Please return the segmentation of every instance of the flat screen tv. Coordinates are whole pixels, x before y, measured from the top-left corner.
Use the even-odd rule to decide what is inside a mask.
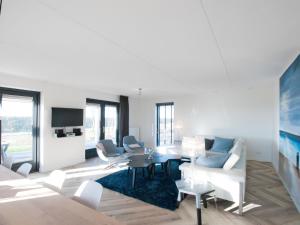
[[[57,108],[53,107],[52,110],[52,127],[68,127],[83,126],[83,109],[67,108]]]

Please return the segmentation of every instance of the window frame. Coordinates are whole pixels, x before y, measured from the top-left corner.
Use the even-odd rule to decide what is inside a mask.
[[[174,102],[167,102],[163,103],[156,103],[156,146],[161,146],[160,133],[160,107],[162,107],[171,106],[174,113]],[[173,126],[174,116],[171,109],[171,143],[175,142],[174,141],[174,133]],[[166,125],[166,109],[165,111],[165,127]]]
[[[33,159],[27,162],[32,164],[32,169],[30,171],[35,172],[39,171],[40,163],[40,97],[41,93],[37,91],[32,91],[28,90],[18,89],[4,87],[0,87],[0,107],[1,109],[3,95],[22,96],[28,97],[32,97],[33,99],[33,126],[32,131],[33,141],[32,145],[33,149],[32,148],[33,154]],[[0,117],[0,145],[2,141],[2,120]],[[25,162],[20,162],[22,163],[14,163],[13,168],[14,169],[18,168],[20,165],[24,163]],[[0,165],[1,163],[1,153],[0,155]]]
[[[117,122],[116,139],[116,143],[118,147],[120,145],[119,136],[119,123],[120,125],[119,117],[120,117],[119,113],[120,103],[111,101],[102,100],[87,98],[86,100],[86,104],[97,104],[99,105],[101,110],[100,111],[100,135],[99,140],[104,139],[105,137],[105,106],[116,106],[117,110]],[[94,149],[96,148],[89,148],[85,150],[89,150]]]

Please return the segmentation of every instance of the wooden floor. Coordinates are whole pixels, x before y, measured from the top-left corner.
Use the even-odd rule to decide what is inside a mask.
[[[213,200],[209,203],[208,208],[203,210],[203,223],[207,225],[300,225],[300,216],[293,204],[289,196],[270,163],[265,163],[254,161],[248,161],[247,172],[247,178],[246,201],[244,205],[244,216],[237,215],[237,207],[230,202],[219,200],[216,206]],[[195,201],[193,197],[187,197],[176,211],[165,210],[109,190],[105,189],[102,199],[100,211],[121,221],[126,224],[133,225],[145,225],[149,224],[162,225],[194,225],[196,220]],[[72,196],[75,191],[82,181],[89,179],[97,179],[118,170],[117,168],[106,170],[105,167],[98,158],[94,158],[73,167],[66,168],[67,178],[62,191],[66,196]],[[38,181],[48,174],[33,174],[29,177]]]

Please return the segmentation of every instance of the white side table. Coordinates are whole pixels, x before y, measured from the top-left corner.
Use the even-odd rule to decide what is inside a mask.
[[[197,223],[198,225],[202,225],[201,210],[201,200],[205,209],[206,207],[207,209],[207,196],[214,191],[213,187],[209,183],[203,184],[197,184],[193,185],[185,180],[180,180],[175,182],[178,189],[178,199],[177,197],[178,205],[183,199],[183,195],[185,194],[194,195],[196,198],[197,218]]]

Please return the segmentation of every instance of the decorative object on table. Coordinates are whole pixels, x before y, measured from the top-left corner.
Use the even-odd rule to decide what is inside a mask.
[[[148,151],[148,158],[150,161],[153,157],[153,155],[155,151],[154,149],[149,148]]]
[[[178,207],[183,198],[183,194],[194,195],[196,198],[197,220],[197,225],[202,225],[201,205],[201,201],[203,204],[204,208],[207,208],[207,199],[208,195],[213,194],[214,190],[214,187],[209,183],[200,183],[196,185],[191,184],[188,180],[179,180],[175,182],[178,189],[178,197],[177,199],[178,203]]]
[[[163,208],[171,210],[176,210],[178,191],[174,180],[178,180],[181,178],[181,174],[178,168],[179,164],[177,163],[172,163],[170,168],[171,172],[171,176],[165,176],[165,172],[161,168],[160,166],[156,166],[156,172],[155,176],[151,179],[142,176],[142,170],[138,170],[136,176],[136,183],[135,188],[132,188],[132,177],[127,175],[127,170],[122,170],[109,175],[96,181],[101,184],[106,188],[123,194],[127,196],[135,198],[150,204]]]

